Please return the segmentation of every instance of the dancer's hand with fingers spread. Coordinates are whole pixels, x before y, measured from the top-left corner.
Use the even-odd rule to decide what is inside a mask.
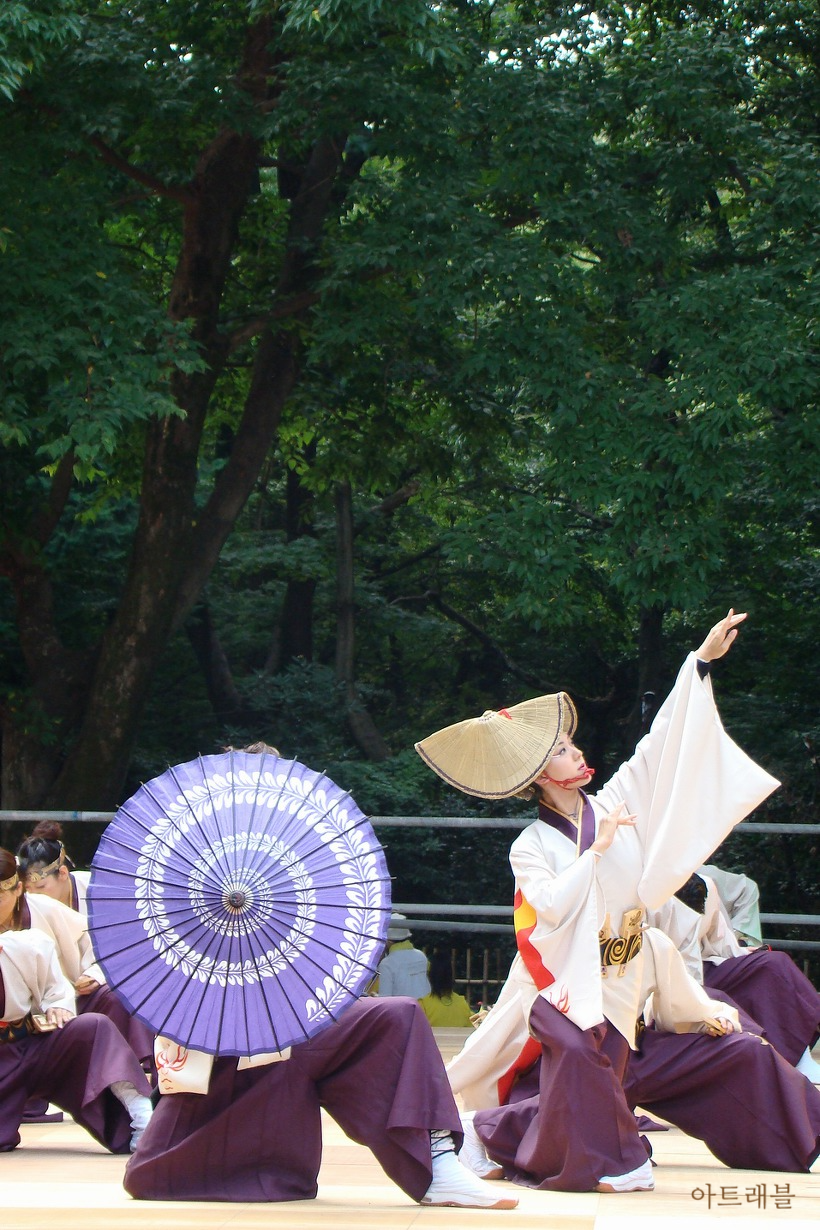
[[[707,634],[703,642],[696,652],[697,658],[704,662],[714,661],[727,653],[737,636],[738,627],[747,617],[747,613],[736,613],[731,607],[728,614],[714,625]]]
[[[635,827],[637,815],[625,812],[626,803],[622,801],[599,822],[597,836],[590,848],[595,853],[603,854],[611,845],[620,826]]]

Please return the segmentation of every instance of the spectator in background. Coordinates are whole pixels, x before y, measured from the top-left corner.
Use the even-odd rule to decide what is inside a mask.
[[[425,954],[414,947],[405,915],[393,913],[387,935],[387,954],[378,965],[378,986],[377,993],[380,997],[405,996],[419,1000],[430,994],[431,988],[427,973],[427,959]]]
[[[465,997],[454,991],[451,959],[446,953],[434,952],[430,960],[428,973],[431,989],[430,994],[420,999],[420,1004],[432,1027],[469,1027],[472,1023],[472,1010]]]
[[[721,905],[737,938],[741,944],[753,947],[762,943],[762,934],[759,907],[759,888],[754,880],[742,873],[726,871],[712,864],[704,864],[700,869],[701,874],[709,876],[714,882],[720,898]]]

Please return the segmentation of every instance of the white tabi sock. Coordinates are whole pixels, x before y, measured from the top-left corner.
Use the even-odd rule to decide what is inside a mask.
[[[149,1098],[139,1093],[131,1082],[125,1081],[117,1081],[110,1085],[110,1090],[126,1109],[129,1114],[132,1131],[130,1141],[130,1151],[134,1152],[142,1135],[149,1123],[152,1113],[152,1105]]]
[[[495,1180],[503,1178],[503,1168],[489,1158],[474,1126],[474,1112],[462,1112],[460,1116],[462,1125],[463,1137],[463,1143],[458,1155],[459,1161],[481,1179]]]
[[[498,1188],[485,1183],[460,1163],[455,1153],[455,1147],[451,1132],[442,1130],[435,1130],[430,1132],[432,1164],[432,1181],[420,1203],[426,1205],[468,1208],[493,1208],[498,1209],[515,1208],[518,1203],[517,1197],[504,1197]]]
[[[820,1065],[814,1059],[808,1046],[795,1065],[797,1071],[801,1072],[805,1076],[812,1082],[816,1084],[820,1083]]]
[[[652,1162],[648,1159],[641,1166],[629,1172],[616,1176],[602,1176],[595,1190],[603,1192],[627,1192],[650,1191],[654,1189],[654,1178],[652,1174]]]

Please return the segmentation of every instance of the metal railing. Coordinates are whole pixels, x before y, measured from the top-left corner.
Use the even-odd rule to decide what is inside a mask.
[[[464,932],[513,936],[512,906],[489,906],[481,904],[440,905],[429,903],[397,903],[394,908],[407,916],[409,926],[417,929],[456,933]],[[496,817],[400,816],[372,816],[371,821],[376,828],[475,829],[520,830],[529,822],[526,818]],[[7,823],[35,824],[43,820],[53,820],[62,824],[81,823],[109,823],[116,813],[108,811],[70,811],[0,810],[0,825]],[[798,824],[745,821],[733,828],[732,833],[820,836],[820,824]],[[820,927],[820,915],[764,912],[760,916],[762,924]],[[765,938],[763,942],[775,948],[812,954],[820,951],[820,940]]]

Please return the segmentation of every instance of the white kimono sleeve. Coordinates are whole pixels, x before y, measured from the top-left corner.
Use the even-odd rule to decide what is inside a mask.
[[[6,997],[5,1015],[8,1020],[19,1020],[30,1011],[35,1013],[46,1012],[51,1008],[62,1008],[74,1015],[75,1001],[73,988],[62,973],[54,943],[45,933],[30,930],[3,934],[0,949]]]
[[[645,1013],[647,1020],[652,1020],[660,1031],[675,1033],[704,1033],[711,1020],[718,1016],[727,1018],[739,1029],[738,1010],[720,1000],[712,999],[706,990],[687,974],[680,956],[670,939],[657,930],[650,928],[644,932],[644,974],[648,991],[652,983],[650,1000]]]
[[[701,916],[682,902],[673,897],[657,910],[647,912],[647,925],[659,930],[669,937],[681,956],[688,974],[699,983],[703,983],[703,964],[701,954]]]
[[[710,679],[699,678],[695,654],[689,655],[672,690],[656,716],[649,732],[639,743],[634,754],[595,796],[596,803],[609,811],[621,800],[638,816],[637,828],[644,852],[644,865],[639,887],[640,900],[651,910],[659,907],[670,898],[696,867],[702,864],[737,824],[778,786],[779,782],[754,762],[725,733],[714,703]]]
[[[43,931],[54,939],[62,969],[69,981],[74,985],[83,974],[101,983],[105,982],[104,974],[97,965],[86,921],[83,915],[41,894],[27,896],[33,928]]]
[[[752,949],[742,947],[737,941],[730,924],[724,916],[717,888],[713,880],[704,874],[703,878],[707,886],[707,895],[704,914],[701,920],[700,935],[700,945],[703,960],[718,964],[730,958],[747,956]]]

